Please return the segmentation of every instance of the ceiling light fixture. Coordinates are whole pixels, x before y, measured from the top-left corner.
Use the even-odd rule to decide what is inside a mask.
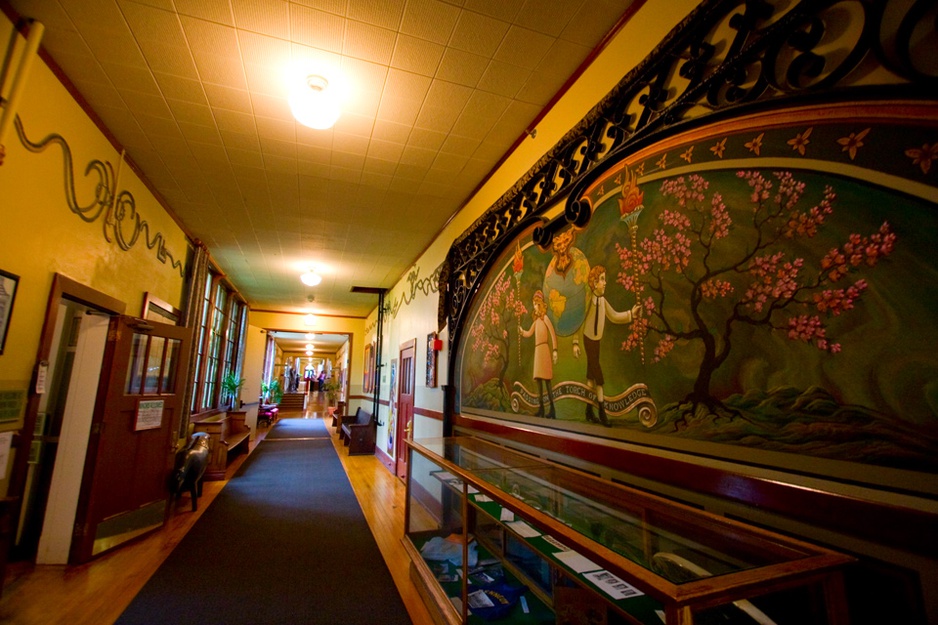
[[[301,281],[308,286],[316,286],[322,282],[322,278],[319,274],[311,270],[309,270],[299,276]]]
[[[316,318],[314,314],[311,313],[306,315],[304,321],[306,325],[311,326],[315,324],[316,320]]]
[[[314,129],[327,129],[333,126],[341,114],[340,99],[337,91],[324,76],[314,74],[310,74],[302,81],[292,87],[288,100],[292,112],[297,121],[304,125]]]

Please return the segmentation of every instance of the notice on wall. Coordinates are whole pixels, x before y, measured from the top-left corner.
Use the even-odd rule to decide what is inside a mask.
[[[44,394],[46,391],[46,387],[48,376],[48,362],[42,360],[37,367],[35,390],[36,394]]]
[[[164,400],[141,400],[138,404],[136,418],[135,431],[161,428],[164,408]]]
[[[21,427],[27,399],[27,390],[23,385],[12,382],[0,381],[0,422],[4,427],[1,429],[14,429]]]
[[[10,452],[13,432],[0,432],[0,479],[7,479],[7,470],[9,462]]]

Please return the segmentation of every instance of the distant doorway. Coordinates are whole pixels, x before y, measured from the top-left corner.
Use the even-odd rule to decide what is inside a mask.
[[[401,345],[399,358],[400,366],[400,378],[398,400],[398,426],[395,433],[396,440],[395,449],[395,473],[400,478],[406,480],[408,472],[408,450],[406,440],[413,438],[415,368],[416,338]],[[391,394],[396,391],[392,387]]]

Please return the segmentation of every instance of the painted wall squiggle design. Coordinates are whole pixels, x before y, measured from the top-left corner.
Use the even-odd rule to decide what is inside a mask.
[[[137,211],[133,194],[128,191],[117,192],[118,181],[111,163],[95,159],[89,162],[84,171],[85,177],[96,174],[98,179],[93,196],[87,203],[81,204],[77,197],[73,161],[71,150],[65,138],[55,132],[35,143],[26,137],[21,119],[17,116],[13,121],[21,142],[26,149],[34,153],[44,152],[50,145],[59,145],[63,154],[63,175],[66,201],[71,211],[87,223],[92,223],[103,217],[103,235],[108,242],[116,242],[122,251],[128,251],[136,245],[142,235],[148,249],[156,249],[156,257],[164,264],[168,263],[182,277],[186,277],[183,262],[179,260],[166,248],[164,235],[160,232],[152,232],[148,222],[142,219]]]

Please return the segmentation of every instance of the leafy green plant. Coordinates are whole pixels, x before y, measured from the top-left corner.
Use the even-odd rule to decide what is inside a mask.
[[[224,396],[228,399],[229,405],[233,406],[238,399],[240,391],[244,384],[245,380],[244,378],[240,378],[233,372],[228,372],[223,377],[221,381],[221,387],[224,392]]]
[[[274,379],[270,381],[262,383],[263,403],[275,403],[279,404],[283,396],[283,391],[278,379]]]
[[[335,405],[341,386],[337,380],[330,378],[325,380],[322,386],[322,390],[327,394],[327,400],[329,405]]]

